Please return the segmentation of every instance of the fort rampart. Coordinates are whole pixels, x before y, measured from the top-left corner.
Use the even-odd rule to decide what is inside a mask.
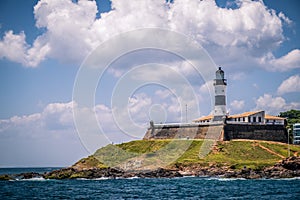
[[[205,124],[207,125],[199,124],[193,124],[185,125],[175,124],[173,125],[155,125],[149,128],[145,134],[144,139],[206,139],[214,139],[222,141],[225,140],[241,139],[260,140],[273,141],[287,143],[287,130],[283,125],[247,124]]]

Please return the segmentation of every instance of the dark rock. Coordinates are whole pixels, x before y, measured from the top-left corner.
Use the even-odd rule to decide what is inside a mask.
[[[76,170],[72,168],[62,168],[64,169],[55,170],[47,173],[43,175],[44,178],[49,179],[67,179],[72,177],[70,176],[76,172]]]
[[[177,166],[171,169],[161,168],[156,169],[152,170],[141,170],[123,171],[122,169],[112,168],[101,168],[79,169],[71,167],[61,169],[46,173],[42,175],[41,174],[32,172],[28,173],[23,173],[15,175],[0,175],[0,180],[25,179],[29,179],[39,177],[43,177],[46,179],[67,179],[84,178],[88,179],[103,178],[103,177],[110,178],[128,178],[132,177],[149,178],[172,178],[186,176],[208,176],[213,177],[236,178],[256,179],[263,178],[285,178],[300,177],[300,157],[291,157],[285,159],[271,167],[267,167],[259,170],[254,170],[245,167],[240,170],[234,169],[229,166],[220,166],[214,165],[206,166],[194,165],[182,167],[183,166]]]
[[[34,172],[29,172],[25,173],[22,173],[15,176],[19,179],[27,179],[38,178],[42,177],[42,175],[38,173]]]
[[[291,157],[285,159],[280,163],[283,168],[290,170],[300,170],[300,157],[293,157],[295,156]]]
[[[13,180],[13,179],[10,175],[4,174],[5,175],[0,175],[0,180],[8,181],[9,180]]]
[[[130,175],[132,177],[136,176],[142,178],[169,178],[182,177],[182,173],[181,175],[177,170],[173,170],[161,168],[158,168],[158,169],[150,171],[142,171],[130,172],[130,174],[127,174],[126,177],[128,177]]]

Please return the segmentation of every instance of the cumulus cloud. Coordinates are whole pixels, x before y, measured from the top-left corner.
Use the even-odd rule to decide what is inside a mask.
[[[267,8],[262,1],[239,1],[237,9],[219,8],[215,1],[207,0],[200,1],[196,0],[177,0],[173,2],[166,1],[136,0],[124,1],[112,0],[112,10],[106,13],[102,13],[100,18],[95,17],[98,11],[97,4],[93,1],[78,0],[78,2],[53,0],[40,0],[34,8],[34,15],[36,22],[36,27],[44,30],[42,34],[36,38],[32,45],[26,43],[25,33],[14,34],[11,30],[7,32],[0,42],[0,57],[31,67],[36,67],[39,63],[48,58],[52,58],[67,62],[79,62],[93,49],[102,42],[117,34],[138,28],[153,27],[159,27],[174,30],[185,34],[192,38],[205,47],[215,60],[223,65],[245,65],[245,60],[250,65],[255,64],[263,67],[267,65],[276,66],[275,70],[287,70],[299,63],[296,58],[299,53],[295,50],[278,59],[271,55],[273,50],[277,48],[284,41],[283,28],[284,23],[289,24],[293,22],[281,12],[277,15],[275,11]],[[186,70],[184,65],[181,70]],[[285,67],[285,63],[290,64]]]
[[[194,100],[185,99],[181,97],[177,97],[168,90],[155,90],[153,97],[143,92],[134,94],[128,98],[127,106],[120,108],[114,106],[111,108],[102,104],[98,104],[91,108],[79,107],[76,102],[58,103],[51,103],[45,106],[42,112],[21,116],[14,116],[8,119],[4,119],[0,120],[0,132],[1,136],[14,137],[15,134],[26,135],[30,137],[42,137],[51,134],[56,135],[71,134],[76,135],[76,127],[81,124],[74,125],[82,122],[85,128],[84,131],[88,130],[97,134],[99,133],[98,124],[109,139],[113,141],[128,140],[128,135],[124,135],[122,132],[124,123],[116,120],[124,120],[127,115],[131,121],[124,124],[130,126],[137,125],[141,127],[138,133],[139,137],[143,137],[151,117],[151,109],[153,105],[160,107],[162,113],[165,112],[168,121],[176,121],[180,120],[182,116],[180,104],[184,102],[188,104],[190,109],[196,106]],[[116,114],[120,117],[118,118],[112,115]],[[164,103],[161,102],[161,98],[164,98]],[[96,121],[91,120],[96,116]],[[75,110],[78,114],[73,115]],[[76,119],[74,122],[74,117],[75,115]],[[99,145],[100,140],[97,144]]]
[[[51,103],[45,106],[42,112],[28,115],[20,116],[14,116],[8,119],[4,119],[0,120],[0,133],[12,129],[17,130],[21,132],[28,128],[28,130],[36,129],[38,132],[37,134],[43,135],[43,132],[48,131],[53,131],[57,133],[67,130],[76,133],[75,128],[73,116],[73,109],[76,109],[78,107],[76,102],[71,101],[66,103]],[[107,117],[111,114],[111,110],[104,105],[99,104],[95,106],[95,108],[90,110],[90,112],[96,113],[97,117],[99,121],[106,126],[111,127],[112,117]]]
[[[152,101],[150,97],[149,97],[144,93],[139,93],[129,98],[128,102],[128,106],[127,108],[129,112],[130,112],[132,116],[137,116],[139,113],[138,120],[144,122],[149,120],[148,115],[147,110],[148,112],[149,107],[152,103]]]
[[[281,112],[286,111],[292,109],[299,109],[300,107],[300,103],[296,102],[292,102],[288,103],[286,101],[283,97],[273,97],[272,95],[268,94],[264,94],[264,95],[255,100],[256,106],[255,110],[264,110],[269,114],[277,115]]]
[[[205,83],[200,86],[199,91],[204,94],[208,94],[209,92],[214,91],[213,80],[211,80]],[[210,94],[213,95],[215,94]]]
[[[2,153],[0,156],[2,166],[66,166],[70,165],[80,158],[88,154],[82,145],[79,139],[73,124],[72,108],[75,105],[72,101],[67,103],[53,103],[49,104],[39,113],[21,116],[15,116],[8,119],[4,119],[0,120],[0,149]],[[6,156],[8,152],[10,156]]]
[[[1,126],[0,132],[3,132],[8,129],[12,128],[16,130],[23,131],[27,128],[30,130],[33,129],[41,131],[40,135],[44,129],[49,131],[56,130],[61,130],[74,129],[73,122],[73,106],[76,106],[76,104],[72,102],[68,103],[53,103],[49,104],[45,107],[41,113],[35,113],[30,115],[18,116],[14,116],[9,119],[0,120],[0,128]]]
[[[23,142],[27,149],[32,149],[31,144],[35,144],[41,141],[45,142],[45,149],[48,143],[52,145],[48,148],[56,148],[55,143],[62,145],[59,150],[63,151],[67,148],[72,148],[75,153],[77,148],[83,150],[82,144],[87,145],[86,147],[89,151],[89,153],[93,153],[97,148],[107,144],[107,141],[125,141],[129,140],[127,136],[122,135],[118,127],[114,124],[111,109],[102,104],[95,105],[95,108],[78,108],[78,104],[72,101],[65,103],[51,103],[45,106],[41,112],[22,116],[14,116],[8,119],[4,119],[0,120],[0,137],[1,135],[0,146],[7,140],[12,143],[14,140]],[[79,109],[80,111],[79,121],[84,122],[87,129],[86,130],[90,131],[88,137],[93,138],[94,134],[99,134],[99,127],[97,130],[93,130],[89,127],[98,127],[97,122],[92,121],[90,117],[95,116],[102,129],[107,135],[108,140],[94,140],[92,148],[85,143],[85,135],[81,132],[77,132],[73,115],[74,110]],[[48,149],[47,152],[51,154],[51,150]],[[74,157],[74,155],[66,155],[68,156]],[[82,150],[79,154],[82,155]],[[73,163],[76,160],[72,160]],[[96,124],[89,124],[94,123]]]
[[[277,93],[281,95],[282,94],[293,92],[300,92],[300,77],[299,75],[295,75],[293,76],[292,76],[282,82],[277,91]]]
[[[243,100],[235,100],[231,102],[230,105],[232,110],[237,111],[242,110],[243,109],[245,105],[245,101]]]
[[[41,61],[45,59],[45,57],[47,54],[49,49],[47,44],[43,45],[41,39],[43,37],[38,37],[35,41],[32,47],[28,44],[26,42],[26,37],[24,32],[18,33],[20,34],[14,34],[11,30],[7,32],[6,32],[3,38],[0,42],[0,58],[6,58],[14,62],[16,62],[20,63],[25,66],[37,66]]]
[[[262,57],[259,62],[260,62],[263,67],[270,71],[287,71],[293,69],[300,68],[300,51],[299,49],[295,49],[289,52],[285,55],[279,58],[275,58],[273,54],[272,53],[268,53],[267,55]]]

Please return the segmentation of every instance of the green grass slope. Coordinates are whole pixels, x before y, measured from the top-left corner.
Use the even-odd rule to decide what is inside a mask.
[[[181,166],[185,167],[192,166],[207,166],[211,165],[222,166],[228,166],[234,169],[239,169],[245,166],[254,169],[260,169],[264,167],[273,165],[283,158],[288,156],[288,144],[263,141],[250,141],[252,140],[242,141],[238,140],[234,141],[218,142],[214,144],[208,154],[204,154],[201,158],[201,152],[205,144],[203,140],[139,140],[115,145],[109,145],[99,149],[91,156],[78,161],[74,166],[80,168],[93,168],[91,167],[103,168],[108,166],[113,167],[119,167],[129,169],[142,169],[143,167],[149,169],[157,167],[167,167],[169,168]],[[290,155],[298,155],[300,152],[300,146],[290,145]]]

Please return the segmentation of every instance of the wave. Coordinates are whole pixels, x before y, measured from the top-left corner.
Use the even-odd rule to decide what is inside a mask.
[[[244,180],[248,180],[250,179],[240,178],[229,178],[215,177],[199,177],[197,178],[202,178],[206,180],[221,181],[235,181]]]
[[[248,180],[250,179],[240,178],[217,178],[218,181],[231,181],[244,180]]]
[[[300,177],[294,177],[290,178],[277,178],[263,179],[264,180],[300,180]]]
[[[33,177],[35,178],[25,179],[15,179],[18,181],[45,181],[50,179],[46,179],[42,177]]]

